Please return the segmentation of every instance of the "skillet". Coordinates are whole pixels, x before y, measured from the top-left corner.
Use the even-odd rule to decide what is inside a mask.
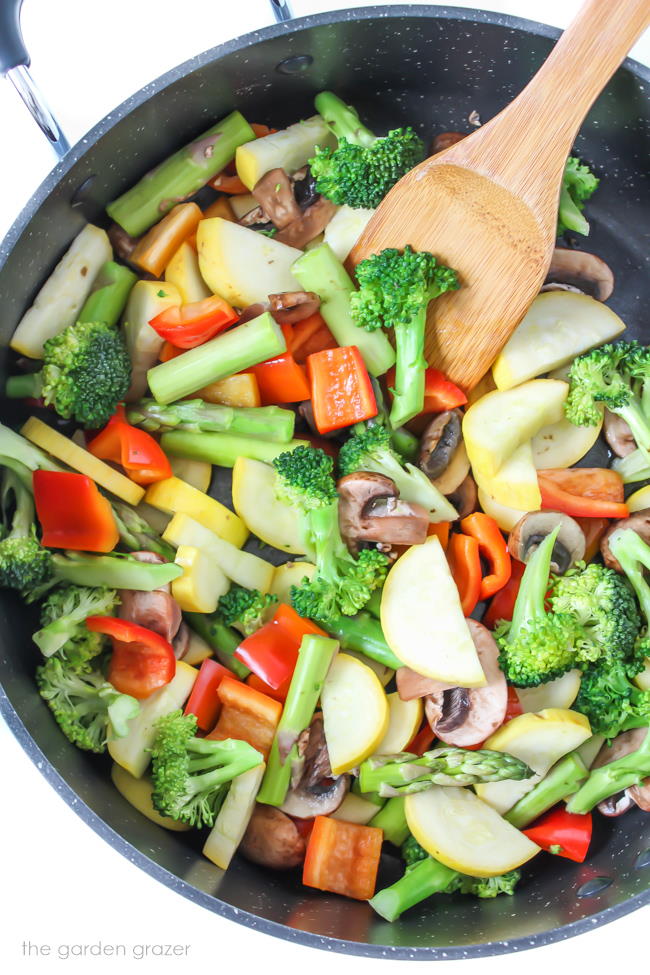
[[[236,106],[248,117],[280,127],[313,113],[313,93],[331,87],[354,105],[377,132],[413,123],[427,140],[440,130],[469,130],[468,117],[475,110],[484,121],[501,109],[524,85],[548,53],[558,32],[550,27],[492,13],[431,6],[391,6],[332,12],[255,32],[214,48],[174,69],[130,97],[69,151],[52,118],[44,119],[62,159],[32,197],[0,247],[0,287],[4,312],[0,326],[0,369],[7,370],[9,337],[41,283],[86,221],[106,225],[104,206],[155,164]],[[38,654],[30,639],[36,620],[26,611],[16,614],[13,596],[0,591],[0,711],[31,759],[81,818],[114,847],[158,880],[212,911],[269,934],[316,947],[366,956],[435,960],[517,951],[572,936],[650,903],[650,817],[637,810],[611,822],[598,817],[591,856],[584,865],[546,856],[527,869],[515,897],[485,901],[441,897],[409,912],[395,924],[384,923],[366,905],[302,888],[298,877],[268,872],[238,857],[226,874],[200,856],[200,841],[159,829],[135,812],[114,789],[108,775],[109,761],[77,751],[59,732],[32,682]],[[648,230],[650,223],[650,125],[649,70],[628,59],[596,103],[584,125],[575,150],[605,179],[590,206],[592,232],[587,246],[613,266],[618,281],[610,304],[627,321],[629,337],[650,341],[645,315],[650,297]],[[0,1],[0,68],[27,62],[13,18],[20,3]],[[386,855],[381,868],[380,887],[397,879],[401,865]],[[229,480],[223,470],[212,492],[222,500],[229,496]],[[272,0],[279,18],[289,16],[284,0]],[[13,418],[2,403],[3,420]],[[604,463],[605,454],[588,462]]]

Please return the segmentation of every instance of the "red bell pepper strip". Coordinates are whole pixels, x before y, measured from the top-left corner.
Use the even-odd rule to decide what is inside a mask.
[[[357,900],[367,900],[374,894],[383,838],[382,829],[332,819],[325,816],[316,816],[308,844],[304,864],[302,882],[307,886],[340,894]]]
[[[234,655],[263,681],[275,690],[287,690],[298,658],[298,653],[304,634],[328,635],[310,620],[301,617],[289,606],[280,603],[272,619],[250,636],[241,642]]]
[[[222,706],[218,722],[207,738],[221,740],[231,738],[246,741],[261,752],[267,760],[282,710],[281,703],[263,694],[230,676],[223,678],[219,686],[218,693]]]
[[[425,391],[423,408],[420,414],[427,414],[447,411],[466,404],[468,399],[463,391],[446,377],[439,369],[428,367],[425,373]],[[385,382],[390,396],[395,383],[395,366],[386,373]]]
[[[318,432],[324,434],[374,417],[378,412],[374,393],[369,375],[357,346],[348,346],[330,349],[310,355],[307,360],[314,417]]]
[[[173,345],[170,342],[166,341],[161,348],[159,355],[159,361],[164,362],[168,361],[184,353],[184,350]]]
[[[580,526],[585,536],[585,550],[584,561],[587,563],[591,561],[599,551],[601,539],[609,527],[610,521],[606,518],[577,518],[575,519]]]
[[[173,679],[176,669],[176,661],[172,645],[160,635],[149,629],[134,623],[114,617],[93,616],[86,619],[86,625],[89,630],[111,636],[113,644],[113,649],[107,675],[108,681],[121,693],[128,694],[138,699],[144,699]]]
[[[623,500],[623,483],[620,475],[614,471],[596,468],[592,469],[546,470],[538,472],[538,481],[542,499],[542,509],[561,512],[576,517],[616,518],[620,519],[628,517],[628,509]]]
[[[568,813],[564,807],[558,807],[545,814],[535,825],[522,831],[525,835],[544,850],[580,863],[585,861],[592,835],[592,818],[591,813],[581,814]]]
[[[245,683],[253,689],[268,696],[281,703],[285,702],[291,680],[285,682],[277,689],[273,688],[255,674],[251,673],[246,679]]]
[[[221,682],[225,677],[233,677],[232,672],[211,658],[206,658],[202,662],[190,696],[185,706],[184,714],[194,714],[197,719],[197,726],[201,731],[208,732],[214,728],[221,706],[221,701],[218,695],[218,689]]]
[[[38,470],[33,472],[33,488],[36,511],[42,530],[42,545],[48,547],[103,553],[112,552],[119,540],[119,532],[110,503],[100,492],[92,479],[79,473]]]
[[[482,576],[479,545],[475,538],[467,535],[454,533],[450,537],[446,554],[452,576],[457,587],[463,613],[468,618],[471,614],[479,600]]]
[[[488,599],[505,586],[511,576],[511,559],[506,542],[495,520],[482,512],[474,512],[460,522],[461,531],[465,534],[475,538],[479,546],[480,556],[489,563],[490,573],[482,578],[479,600]]]
[[[525,569],[525,564],[515,559],[511,559],[511,575],[505,586],[494,595],[484,615],[481,623],[489,629],[494,629],[499,620],[511,620],[522,577]]]
[[[506,712],[504,719],[504,724],[516,717],[517,717],[524,713],[520,700],[514,687],[508,685],[507,691],[508,691]]]
[[[425,720],[422,726],[405,748],[404,751],[413,754],[421,755],[430,748],[435,738],[435,735],[427,721]]]
[[[199,301],[179,306],[172,306],[150,320],[149,324],[160,336],[178,348],[189,349],[199,346],[216,336],[238,320],[238,315],[228,303],[217,294]]]
[[[305,364],[309,355],[335,348],[339,345],[318,311],[310,316],[297,322],[291,326],[291,331],[288,341],[288,349],[299,364]]]
[[[169,460],[156,440],[147,432],[129,424],[126,420],[123,405],[118,405],[116,412],[102,431],[88,443],[87,448],[93,455],[103,460],[107,460],[121,465],[129,478],[139,485],[146,485],[172,477],[172,472]]]
[[[301,402],[310,398],[310,389],[304,366],[298,364],[289,352],[254,366],[247,370],[256,377],[263,406]]]

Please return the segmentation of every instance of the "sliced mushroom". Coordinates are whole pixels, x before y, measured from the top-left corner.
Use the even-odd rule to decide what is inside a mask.
[[[640,727],[618,735],[610,745],[604,743],[593,764],[593,769],[605,766],[638,750],[644,742],[646,737],[650,732],[646,727]],[[619,815],[626,811],[632,804],[636,805],[644,811],[650,812],[650,776],[638,785],[627,788],[621,797],[611,797],[600,803],[598,809],[606,815]],[[601,807],[611,808],[612,805],[620,805],[620,812],[606,812]],[[630,805],[626,804],[625,799],[629,800]]]
[[[645,508],[633,514],[626,519],[615,521],[603,536],[600,545],[601,553],[606,566],[622,573],[622,567],[610,550],[609,542],[612,535],[617,531],[630,529],[636,532],[645,543],[650,544],[650,508]]]
[[[573,249],[555,248],[552,259],[542,291],[550,290],[559,285],[563,286],[568,290],[574,290],[588,295],[604,302],[611,296],[614,288],[614,276],[608,265],[600,258],[593,254]]]
[[[322,716],[317,714],[312,720],[310,727],[298,738],[298,747],[299,761],[294,772],[290,789],[281,807],[282,812],[300,818],[309,818],[319,815],[327,815],[333,812],[340,806],[349,788],[349,775],[333,776],[328,755]]]
[[[291,178],[293,186],[294,195],[298,204],[303,210],[314,204],[319,199],[319,195],[316,189],[316,181],[312,174],[309,166],[305,166],[300,170],[294,173]]]
[[[189,647],[190,641],[190,630],[186,623],[182,621],[178,630],[172,641],[172,645],[175,657],[178,660],[183,659]]]
[[[609,818],[615,818],[625,813],[634,806],[634,802],[627,791],[618,793],[603,800],[597,805],[598,811],[603,815]]]
[[[131,237],[122,227],[115,223],[112,223],[107,232],[112,248],[116,256],[129,264],[130,258],[141,237]]]
[[[257,302],[246,307],[242,310],[237,324],[243,324],[256,318],[265,312],[269,310],[269,304],[267,303]]]
[[[448,131],[437,134],[432,141],[431,146],[431,154],[434,155],[452,146],[465,138],[466,134],[455,131]]]
[[[388,546],[421,544],[426,540],[429,521],[428,512],[421,505],[400,500],[398,491],[393,481],[385,476],[371,472],[357,472],[341,478],[337,485],[339,500],[339,523],[342,536],[352,554],[357,554],[361,542],[383,543]]]
[[[279,870],[290,869],[300,865],[304,859],[306,848],[306,843],[293,820],[279,809],[268,805],[257,803],[238,849],[248,859],[263,866]]]
[[[437,414],[426,427],[422,436],[418,461],[418,466],[433,480],[439,478],[448,467],[456,450],[461,442],[462,432],[461,426],[462,415],[458,409]]]
[[[301,211],[294,196],[292,184],[286,171],[280,167],[266,173],[255,185],[251,193],[261,206],[266,217],[280,230],[284,229],[301,217]]]
[[[180,607],[169,591],[171,586],[167,585],[152,591],[119,590],[120,603],[118,613],[119,618],[129,621],[152,630],[171,643],[178,632],[182,619]],[[154,564],[161,564],[166,561],[156,553],[148,551],[132,552],[133,557],[139,561]]]
[[[316,201],[300,213],[298,217],[276,235],[274,239],[280,242],[296,248],[303,248],[323,231],[334,215],[337,209],[336,205],[324,197],[319,197]]]
[[[578,523],[568,515],[552,511],[529,512],[521,518],[510,532],[508,543],[509,553],[518,561],[526,563],[544,539],[559,525],[560,530],[553,548],[551,570],[557,574],[563,574],[575,563],[583,559],[586,551],[586,541],[584,533]]]
[[[621,417],[605,408],[604,421],[604,435],[607,442],[610,447],[615,454],[620,457],[625,457],[636,449],[637,445],[631,430],[626,421]]]
[[[506,680],[498,664],[499,649],[490,632],[481,624],[469,618],[467,622],[487,683],[479,688],[450,688],[440,682],[434,691],[425,698],[425,715],[434,734],[447,744],[462,747],[468,747],[484,741],[502,724],[505,717],[508,694]]]
[[[320,308],[320,297],[314,292],[297,291],[272,294],[268,296],[272,315],[279,324],[292,324],[313,315]]]
[[[478,493],[476,484],[471,474],[468,474],[456,490],[452,492],[448,495],[448,499],[456,510],[458,519],[460,520],[466,517],[477,509],[478,503]]]
[[[464,442],[460,441],[446,469],[440,477],[433,479],[432,483],[441,493],[447,496],[458,490],[469,473],[470,465]]]
[[[238,221],[240,225],[248,228],[271,224],[270,220],[261,206],[257,206],[245,213]]]
[[[444,690],[451,689],[453,685],[447,685],[419,674],[415,671],[408,667],[400,667],[395,674],[398,694],[401,700],[407,701],[437,693],[441,688]]]

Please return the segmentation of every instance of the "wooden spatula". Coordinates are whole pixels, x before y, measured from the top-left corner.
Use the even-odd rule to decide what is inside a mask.
[[[556,239],[556,221],[563,169],[581,123],[591,105],[639,35],[650,23],[650,0],[588,0],[533,79],[507,108],[471,135],[416,167],[389,192],[350,255],[351,265],[387,247],[404,247],[407,243],[419,250],[428,250],[459,272],[462,288],[430,304],[425,349],[428,360],[467,390],[479,381],[526,312],[544,280]]]

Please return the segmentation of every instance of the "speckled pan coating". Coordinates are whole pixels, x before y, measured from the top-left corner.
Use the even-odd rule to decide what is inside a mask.
[[[42,280],[87,219],[101,221],[103,206],[158,161],[235,106],[252,120],[281,125],[311,113],[311,94],[328,86],[349,97],[378,131],[400,123],[417,123],[426,138],[443,129],[467,129],[471,111],[486,121],[518,92],[548,53],[556,30],[506,16],[449,8],[396,6],[330,13],[255,32],[204,53],[148,85],[99,123],[45,180],[0,246],[3,347]],[[366,905],[302,889],[296,877],[270,873],[238,860],[226,875],[200,856],[200,839],[165,832],[149,823],[124,802],[109,782],[108,766],[67,745],[36,696],[32,678],[37,656],[30,639],[34,623],[3,593],[1,613],[0,710],[26,751],[58,792],[94,830],[153,877],[214,912],[277,937],[329,950],[369,956],[427,960],[468,957],[522,950],[575,935],[650,903],[650,817],[637,811],[617,821],[598,820],[590,863],[582,866],[549,856],[533,867],[515,897],[482,902],[459,898],[439,898],[391,925],[381,922]],[[650,71],[629,60],[596,104],[578,141],[578,150],[606,177],[590,209],[593,230],[587,246],[610,262],[618,277],[612,306],[627,320],[631,334],[648,339],[650,194],[647,161],[650,156]],[[278,63],[301,54],[313,59],[302,72],[278,73]],[[398,863],[387,857],[382,867],[381,885],[397,877]],[[228,491],[225,480],[216,487],[217,494]]]

